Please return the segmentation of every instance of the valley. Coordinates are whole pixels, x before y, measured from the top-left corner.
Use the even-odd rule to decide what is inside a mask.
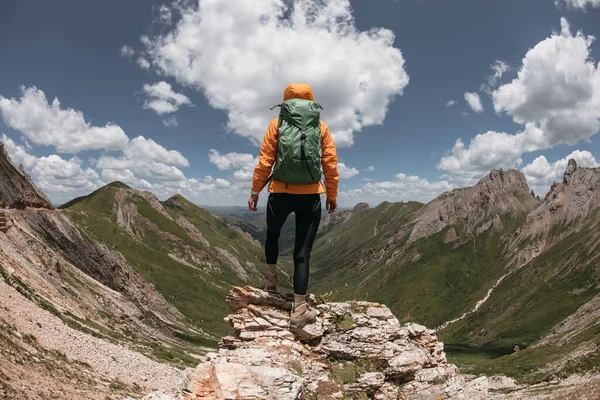
[[[233,331],[223,319],[230,311],[226,299],[234,286],[258,286],[264,266],[262,215],[233,209],[207,210],[176,194],[164,201],[117,181],[55,209],[23,170],[14,166],[4,151],[0,157],[0,195],[5,208],[6,232],[0,233],[0,295],[3,299],[0,311],[0,375],[4,397],[16,396],[25,381],[32,398],[49,398],[60,392],[68,398],[121,398],[159,390],[171,391],[181,369],[195,366]],[[496,170],[472,187],[446,192],[427,204],[415,202],[383,203],[373,208],[363,203],[333,215],[324,214],[312,257],[311,291],[327,302],[367,300],[387,305],[401,324],[419,323],[436,328],[450,360],[465,374],[512,377],[520,384],[534,385],[596,372],[599,364],[600,278],[597,266],[600,253],[597,229],[600,219],[600,169],[579,168],[570,161],[562,182],[555,184],[543,201],[533,196],[521,172]],[[293,222],[290,218],[282,235],[281,292],[291,292]],[[72,379],[52,379],[56,371]],[[38,387],[30,385],[32,381],[46,382]]]

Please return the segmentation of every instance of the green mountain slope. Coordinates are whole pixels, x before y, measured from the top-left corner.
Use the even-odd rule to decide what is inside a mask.
[[[152,193],[136,191],[116,182],[106,186],[86,197],[78,199],[63,208],[89,235],[123,254],[128,263],[148,282],[154,285],[159,292],[197,326],[206,332],[207,336],[215,340],[230,330],[222,320],[229,310],[222,300],[232,285],[258,284],[257,266],[262,265],[263,251],[252,239],[180,196],[176,196],[161,204]]]
[[[313,259],[316,270],[310,284],[319,291],[332,291],[341,298],[368,298],[388,305],[400,320],[414,320],[429,326],[437,326],[469,310],[486,292],[504,272],[503,248],[525,220],[526,214],[538,204],[526,184],[523,176],[515,171],[495,171],[473,188],[461,189],[443,195],[428,205],[416,203],[384,203],[373,209],[363,211],[325,230],[316,243]]]
[[[554,185],[543,203],[531,194],[523,176],[517,171],[494,171],[475,186],[443,194],[427,205],[385,203],[374,209],[364,211],[326,228],[317,241],[313,256],[316,271],[312,276],[311,285],[317,292],[333,291],[333,296],[344,298],[365,298],[387,304],[399,318],[440,327],[439,334],[447,346],[450,357],[467,371],[509,375],[528,381],[537,381],[562,374],[600,369],[600,328],[600,275],[597,268],[600,257],[600,169],[577,168],[575,162],[570,162],[563,182]],[[515,346],[521,350],[513,355]]]
[[[600,278],[598,267],[600,256],[600,236],[597,231],[600,221],[600,169],[577,168],[574,162],[569,165],[563,182],[553,186],[544,203],[530,215],[511,245],[513,271],[498,286],[478,311],[447,327],[439,334],[448,343],[459,343],[458,361],[468,356],[464,354],[478,352],[478,359],[493,358],[479,365],[481,372],[497,371],[525,376],[531,379],[542,379],[566,372],[585,372],[600,368],[600,339],[598,335]],[[522,349],[517,353],[495,358],[503,354],[512,353],[515,345]]]

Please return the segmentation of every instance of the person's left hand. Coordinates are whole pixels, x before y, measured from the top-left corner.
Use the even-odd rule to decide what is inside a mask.
[[[255,212],[258,210],[257,205],[259,196],[257,195],[251,195],[248,201],[248,207],[251,211]]]

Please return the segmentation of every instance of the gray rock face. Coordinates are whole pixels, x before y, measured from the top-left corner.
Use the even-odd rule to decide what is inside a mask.
[[[594,210],[600,207],[600,168],[579,168],[574,160],[570,159],[564,175],[563,182],[554,184],[546,196],[545,201],[528,215],[527,221],[511,244],[515,248],[526,242],[525,251],[520,251],[513,262],[515,266],[523,265],[565,237]],[[562,229],[553,229],[559,225]]]
[[[540,204],[532,194],[527,184],[525,176],[521,172],[514,170],[493,170],[490,174],[481,180],[473,187],[454,190],[441,195],[426,206],[414,221],[414,227],[411,232],[408,243],[412,243],[422,238],[428,237],[441,231],[448,226],[452,226],[462,222],[466,222],[466,229],[473,234],[478,235],[489,229],[502,229],[498,219],[498,215],[509,215],[515,213],[528,213]],[[447,240],[453,241],[451,234]]]
[[[339,399],[365,393],[371,398],[384,400],[402,398],[410,399],[414,393],[428,393],[430,399],[451,398],[488,399],[487,389],[477,386],[476,396],[471,397],[466,378],[460,376],[457,367],[447,362],[442,343],[438,342],[434,331],[414,323],[401,325],[388,308],[380,304],[366,302],[322,303],[312,296],[308,302],[318,309],[317,322],[294,331],[287,328],[292,295],[278,293],[273,294],[249,287],[235,287],[226,299],[234,312],[226,318],[235,330],[235,335],[223,338],[218,352],[208,354],[205,362],[184,372],[179,392],[168,400],[225,399]]]
[[[564,174],[563,184],[567,184],[568,183],[571,177],[578,167],[575,159],[570,159],[568,162],[567,168]]]
[[[44,193],[36,187],[29,175],[25,173],[22,167],[16,168],[4,148],[4,144],[0,141],[0,208],[15,208],[22,209],[29,207],[52,209],[54,208]]]

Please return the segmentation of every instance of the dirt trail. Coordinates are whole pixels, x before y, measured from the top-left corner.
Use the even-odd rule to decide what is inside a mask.
[[[489,289],[485,297],[476,303],[475,307],[470,311],[466,312],[459,317],[452,320],[448,321],[436,328],[436,331],[440,331],[450,325],[463,319],[469,315],[479,310],[479,309],[489,298],[495,289],[506,277],[513,272],[508,272],[497,280],[493,287]]]

